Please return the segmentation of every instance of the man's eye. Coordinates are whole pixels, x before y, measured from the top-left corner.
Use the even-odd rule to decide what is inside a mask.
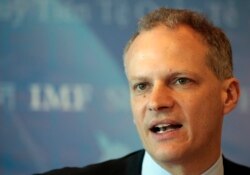
[[[190,82],[190,79],[186,78],[179,78],[176,80],[176,84],[180,85],[184,85]]]
[[[135,90],[142,91],[146,89],[147,88],[147,84],[145,83],[140,83],[135,85]]]

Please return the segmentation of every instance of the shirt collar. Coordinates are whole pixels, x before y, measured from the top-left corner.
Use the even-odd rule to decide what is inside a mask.
[[[150,155],[146,152],[145,152],[142,164],[142,175],[150,175],[154,174],[161,175],[172,175],[164,169],[154,161]],[[222,155],[220,155],[219,159],[206,171],[203,173],[201,174],[204,175],[223,175],[224,173],[223,162]]]

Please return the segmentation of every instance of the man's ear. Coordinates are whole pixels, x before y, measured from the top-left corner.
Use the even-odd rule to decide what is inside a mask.
[[[224,110],[224,114],[226,114],[233,110],[237,104],[239,100],[240,96],[240,92],[239,81],[235,78],[230,78],[225,80],[224,79],[223,90],[225,95],[223,96]]]

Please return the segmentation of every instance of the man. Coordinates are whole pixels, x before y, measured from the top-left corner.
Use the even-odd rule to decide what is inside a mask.
[[[221,137],[223,120],[224,116],[234,109],[239,99],[239,82],[233,75],[231,46],[225,34],[218,28],[214,26],[198,13],[186,10],[160,8],[147,15],[140,21],[138,31],[129,41],[124,53],[124,60],[125,70],[130,89],[132,110],[135,124],[145,149],[131,154],[122,158],[82,168],[66,168],[49,172],[48,174],[91,174],[120,175],[124,174],[133,175],[165,175],[169,174],[182,175],[197,175],[201,174],[212,175],[235,174],[250,174],[250,169],[232,162],[223,157],[221,149]]]

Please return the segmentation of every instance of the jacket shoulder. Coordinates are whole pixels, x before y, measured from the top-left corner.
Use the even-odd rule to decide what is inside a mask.
[[[233,173],[242,174],[250,174],[250,167],[249,167],[235,163],[230,160],[229,160],[225,158],[223,158],[224,170],[224,174],[227,175],[231,175],[232,173],[235,174]]]
[[[81,168],[77,167],[67,167],[60,169],[53,170],[43,174],[44,175],[78,175],[82,174],[87,175],[92,175],[103,174],[107,175],[120,174],[118,175],[126,174],[133,175],[131,174],[138,175],[139,175],[141,170],[141,166],[144,153],[144,152],[145,151],[141,150],[129,154],[123,157],[116,159],[114,159],[99,163],[86,166]]]

